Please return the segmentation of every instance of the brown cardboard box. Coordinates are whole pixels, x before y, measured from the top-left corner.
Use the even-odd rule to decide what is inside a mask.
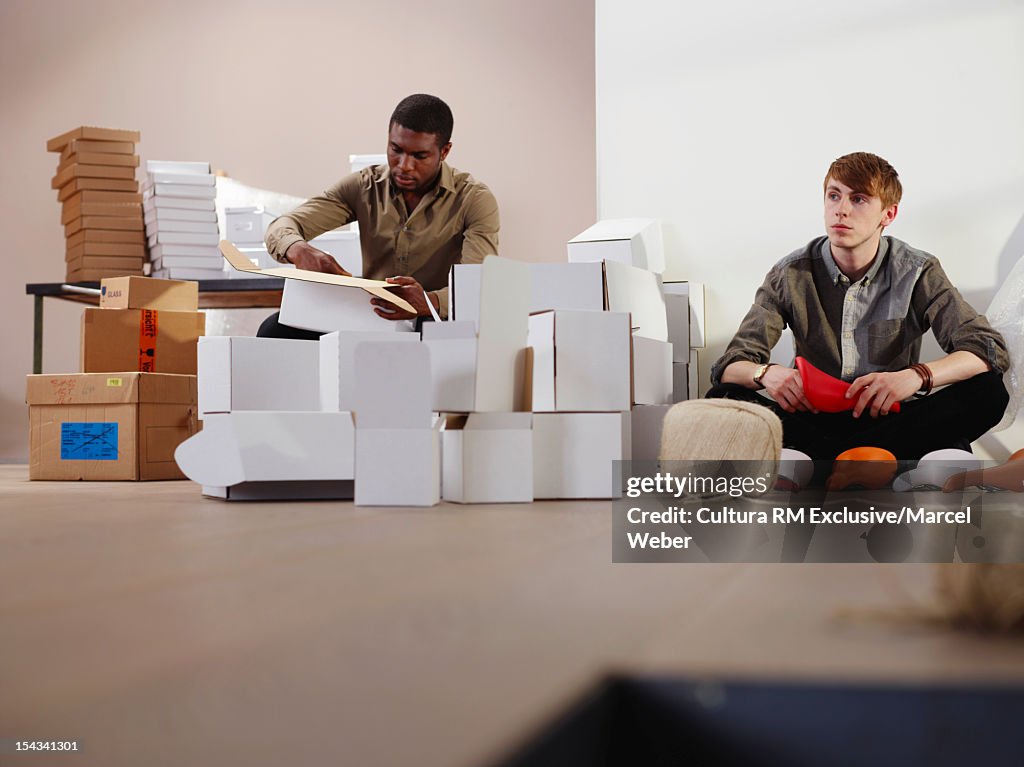
[[[95,190],[84,190],[76,193],[64,199],[65,205],[70,205],[90,203],[142,203],[142,197],[141,193],[135,192],[126,192]]]
[[[91,269],[70,270],[66,273],[65,282],[72,283],[99,283],[102,279],[127,275],[134,275],[143,276],[143,270],[132,270],[120,268],[113,269],[109,268],[89,268]]]
[[[149,309],[167,311],[194,312],[198,310],[198,283],[189,281],[133,277],[103,279],[101,287],[100,307],[104,309]]]
[[[75,203],[65,202],[62,208],[61,223],[65,225],[82,216],[104,216],[121,217],[142,216],[142,209],[140,204],[136,203],[84,203],[76,201]]]
[[[29,405],[30,433],[30,456],[29,479],[34,480],[148,480],[184,478],[174,460],[174,451],[179,444],[197,432],[197,380],[195,376],[129,372],[123,373],[27,375],[26,400]]]
[[[64,162],[71,156],[78,153],[99,153],[125,155],[133,155],[135,151],[135,144],[130,141],[101,141],[74,139],[69,142],[61,152],[60,162]]]
[[[144,220],[140,214],[136,216],[83,216],[72,221],[65,226],[65,236],[69,237],[82,229],[97,229],[129,231],[144,231]]]
[[[81,177],[70,181],[58,191],[58,201],[64,201],[76,193],[86,190],[138,193],[139,186],[137,180]]]
[[[82,314],[81,369],[84,373],[135,370],[142,372],[176,373],[195,375],[197,368],[197,343],[205,328],[205,313],[191,311],[160,311],[141,309],[86,308]]]
[[[59,189],[72,180],[78,178],[130,179],[135,180],[135,167],[73,164],[60,169],[51,180],[51,188]]]
[[[146,239],[144,231],[87,229],[83,229],[66,238],[67,248],[72,248],[84,243],[115,243],[145,245]]]
[[[119,255],[84,255],[67,260],[67,272],[74,273],[95,269],[118,269],[123,274],[136,274],[142,272],[145,261],[144,257],[135,257]]]
[[[105,128],[90,126],[80,126],[47,141],[47,152],[59,152],[72,141],[80,139],[95,141],[109,141],[138,143],[140,139],[139,131]]]
[[[117,256],[144,259],[146,255],[146,250],[144,244],[134,243],[112,243],[83,241],[74,246],[69,246],[66,250],[65,259],[68,263],[79,258],[91,256]]]
[[[61,157],[58,169],[62,170],[66,167],[76,164],[108,166],[133,167],[138,167],[140,163],[140,156],[133,154],[124,154],[84,151],[80,151]]]

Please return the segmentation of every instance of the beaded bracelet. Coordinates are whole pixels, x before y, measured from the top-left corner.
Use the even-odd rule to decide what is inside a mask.
[[[933,378],[931,370],[927,365],[920,363],[915,363],[910,366],[922,379],[922,385],[917,393],[923,396],[930,394],[933,388]]]

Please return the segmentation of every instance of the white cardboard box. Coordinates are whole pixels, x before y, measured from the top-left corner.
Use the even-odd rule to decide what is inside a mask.
[[[659,275],[635,267],[612,261],[605,261],[606,306],[609,311],[629,313],[635,334],[661,341],[668,341],[668,333],[665,303]]]
[[[229,207],[224,209],[226,233],[225,238],[237,244],[248,244],[263,245],[266,229],[276,216],[266,210],[261,206],[245,206],[241,207]]]
[[[445,322],[427,322],[422,325],[422,341],[430,350],[432,397],[432,409],[437,412],[450,413],[471,413],[475,408],[475,401],[478,341],[473,321],[449,321]]]
[[[359,230],[345,230],[337,229],[322,234],[310,241],[311,245],[333,256],[340,265],[354,277],[362,276],[362,255]]]
[[[591,262],[612,261],[633,266],[659,274],[665,272],[665,263],[662,234],[660,222],[654,219],[606,219],[595,224],[569,241],[568,246],[568,261],[573,262]]]
[[[689,308],[689,348],[704,348],[706,344],[706,318],[705,285],[699,282],[673,281],[663,283],[662,288],[668,303],[668,296],[673,295],[687,296]]]
[[[382,299],[410,312],[415,311],[406,301],[388,290],[386,282],[281,267],[266,269],[257,268],[230,242],[222,240],[219,249],[233,268],[254,277],[260,275],[286,278],[279,319],[283,323],[295,327],[322,332],[332,332],[338,330],[375,330],[412,331],[412,322],[388,320],[375,314],[369,300],[369,294]]]
[[[421,344],[401,344],[365,340],[354,347],[354,395],[356,424],[355,505],[412,506],[432,506],[439,502],[441,482],[440,446],[440,422],[432,423],[429,387],[422,385],[430,375],[429,349]]]
[[[530,316],[529,344],[533,349],[533,386],[532,408],[534,412],[600,412],[628,410],[631,404],[630,389],[631,368],[629,316],[622,313],[608,312],[547,311]]]
[[[631,429],[629,412],[616,413],[562,413],[534,415],[534,495],[536,499],[614,498],[613,461],[631,461]]]
[[[672,392],[672,403],[684,401],[690,398],[690,381],[689,368],[690,366],[688,362],[672,362],[672,379],[673,383]]]
[[[266,411],[315,411],[321,409],[319,385],[319,346],[314,342],[299,340],[247,337],[200,336],[197,359],[199,414],[204,420],[207,414],[243,410]]]
[[[176,268],[190,268],[215,270],[219,272],[223,271],[222,268],[222,260],[216,257],[202,256],[159,256],[151,260],[153,270]]]
[[[530,263],[529,267],[530,273],[530,299],[529,312],[534,313],[549,310],[573,310],[600,311],[604,309],[604,279],[603,266],[599,263]],[[449,279],[449,319],[476,323],[479,319],[480,301],[480,277],[482,265],[470,264],[455,264]]]
[[[211,174],[211,168],[209,162],[170,161],[156,160],[147,160],[145,169],[147,173],[158,173],[183,174],[191,176],[199,175],[204,176]]]
[[[144,219],[146,230],[149,235],[164,232],[176,232],[203,233],[216,235],[219,231],[216,221],[198,221],[165,219],[147,215]]]
[[[631,443],[632,451],[631,460],[635,462],[654,462],[659,460],[662,429],[665,416],[672,405],[668,404],[661,405],[636,405],[631,412]]]
[[[387,154],[349,154],[350,172],[354,173],[364,168],[374,165],[387,165]]]
[[[672,403],[673,389],[672,367],[673,344],[633,335],[632,341],[633,403],[637,405],[659,405]]]
[[[219,241],[219,235],[216,231],[209,233],[147,231],[148,243],[151,248],[159,244],[168,245],[192,245],[216,247]]]
[[[198,209],[194,210],[182,208],[161,207],[154,204],[157,198],[149,198],[143,205],[146,222],[154,218],[157,222],[170,221],[184,221],[217,222],[216,210],[211,206],[207,209]]]
[[[251,481],[348,480],[355,477],[355,431],[351,413],[252,411],[208,414],[202,430],[178,446],[174,457],[184,475],[201,485],[213,487],[228,487]]]
[[[320,337],[318,347],[319,406],[326,412],[338,412],[355,410],[355,349],[361,342],[386,342],[419,343],[419,337],[413,333],[399,333],[384,331],[336,331]],[[403,376],[393,376],[394,380],[400,382],[404,380]],[[403,387],[410,384],[402,383]]]
[[[531,413],[476,413],[467,415],[448,416],[443,433],[443,473],[442,496],[444,500],[461,503],[500,503],[531,502],[533,498],[533,442]]]
[[[205,198],[197,198],[170,196],[155,196],[151,194],[143,199],[143,207],[145,211],[155,210],[159,211],[168,210],[212,211],[216,216],[215,199],[211,197]]]
[[[690,360],[688,366],[688,397],[695,400],[701,396],[699,370],[699,359],[697,349],[692,349],[690,353]]]
[[[687,362],[689,358],[690,340],[690,318],[689,299],[687,294],[664,293],[666,312],[668,339],[673,345],[673,362]]]
[[[216,193],[215,185],[176,183],[155,183],[151,181],[147,181],[142,184],[143,200],[152,197],[199,198],[214,200]]]

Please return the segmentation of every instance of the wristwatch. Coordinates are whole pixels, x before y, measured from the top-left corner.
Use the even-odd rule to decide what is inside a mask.
[[[753,377],[753,381],[757,387],[763,389],[764,387],[762,380],[768,369],[770,367],[775,364],[770,362],[758,366]]]

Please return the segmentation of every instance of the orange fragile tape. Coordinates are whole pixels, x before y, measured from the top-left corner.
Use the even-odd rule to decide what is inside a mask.
[[[158,314],[156,310],[142,309],[140,314],[139,359],[138,370],[142,372],[155,372],[156,352],[156,342],[158,330]]]

